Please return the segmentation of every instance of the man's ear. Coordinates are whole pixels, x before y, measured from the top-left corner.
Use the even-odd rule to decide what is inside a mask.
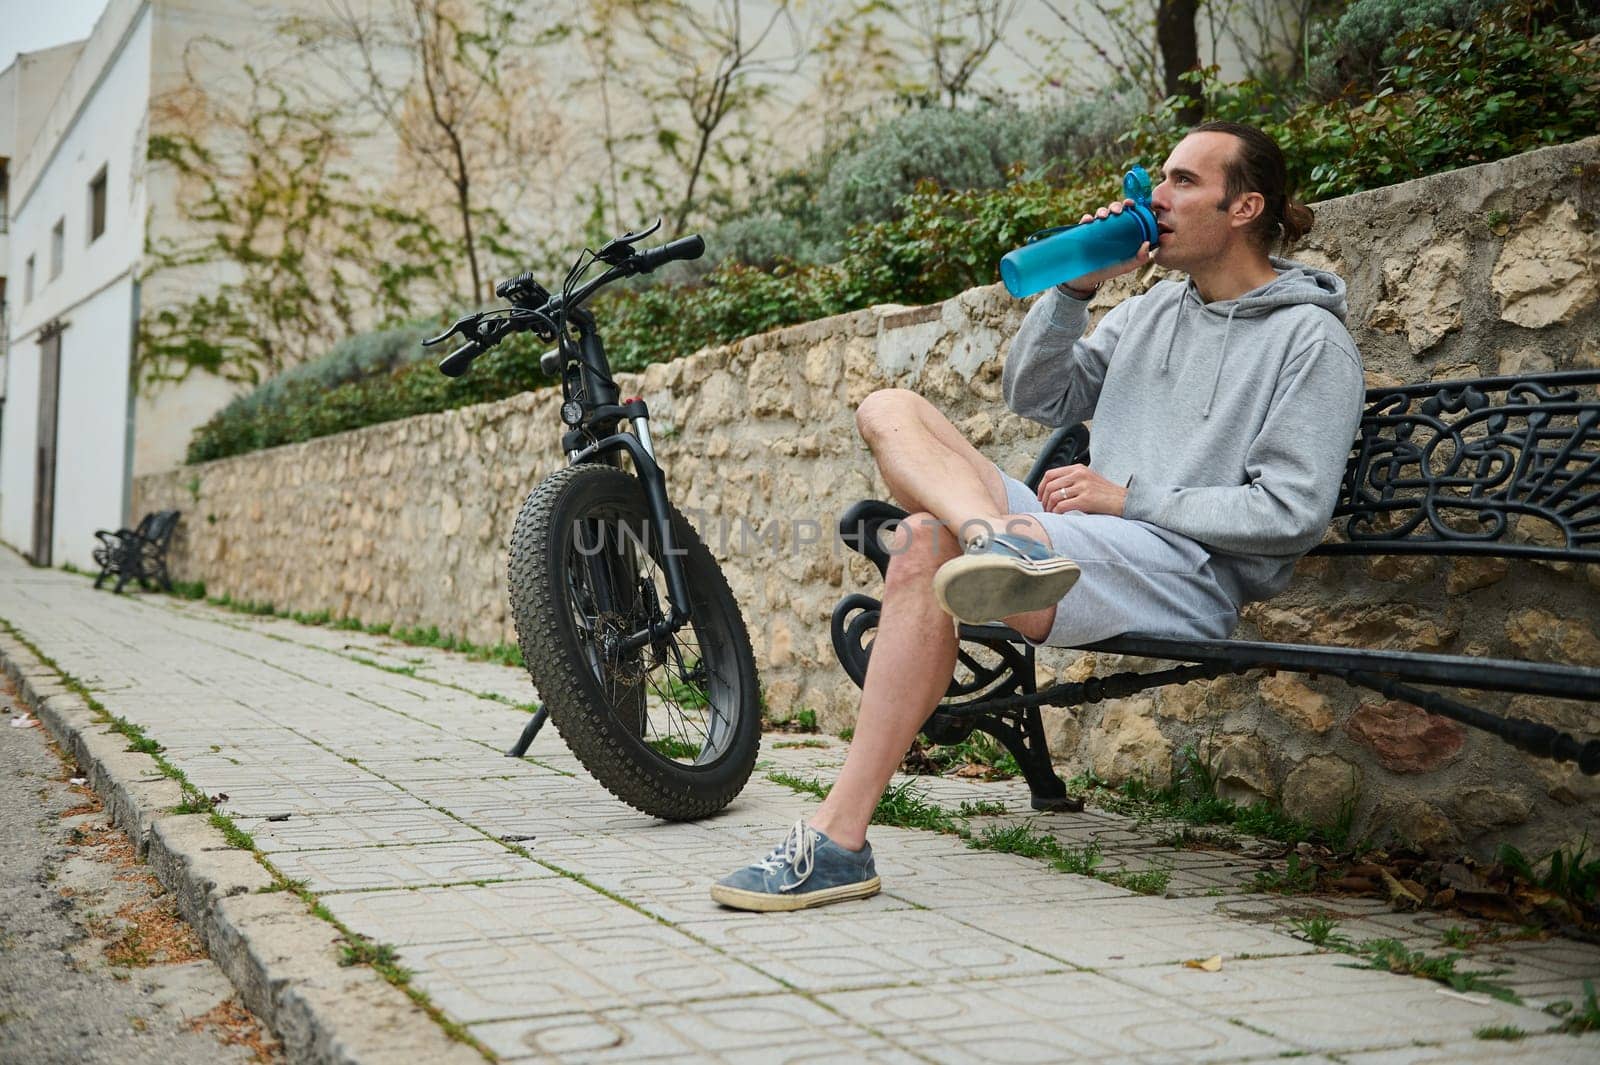
[[[1235,227],[1243,227],[1249,225],[1261,216],[1265,208],[1265,199],[1259,192],[1249,192],[1241,195],[1235,202],[1230,211],[1230,223]]]

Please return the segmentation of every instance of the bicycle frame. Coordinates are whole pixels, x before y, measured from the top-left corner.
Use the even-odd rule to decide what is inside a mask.
[[[568,427],[561,440],[569,465],[600,461],[621,468],[621,453],[627,452],[643,490],[653,531],[662,547],[662,564],[667,577],[670,614],[664,619],[622,639],[621,650],[631,651],[673,635],[690,619],[692,610],[679,547],[672,534],[665,475],[655,457],[647,407],[640,396],[623,401],[612,376],[594,316],[581,305],[598,290],[617,280],[650,272],[671,261],[699,258],[705,242],[696,235],[640,252],[633,246],[660,227],[659,219],[651,228],[618,236],[595,252],[580,256],[564,282],[560,296],[553,296],[526,273],[501,283],[495,293],[512,304],[508,309],[464,315],[446,332],[422,343],[432,346],[459,332],[468,342],[441,361],[440,371],[453,378],[465,372],[473,360],[512,332],[531,331],[559,346],[540,360],[542,370],[561,374],[563,394],[562,421]],[[583,273],[597,261],[609,266],[601,276],[575,288]],[[619,428],[622,421],[630,423],[631,434]]]
[[[576,341],[563,335],[563,395],[569,398],[563,406],[563,421],[570,426],[561,441],[570,465],[599,461],[620,467],[619,456],[626,451],[633,464],[636,476],[644,488],[652,529],[662,547],[662,562],[668,585],[669,615],[661,622],[621,639],[620,650],[632,651],[678,632],[691,617],[692,611],[679,548],[672,534],[665,473],[656,459],[648,427],[649,411],[641,396],[621,402],[592,314],[576,309],[567,317],[578,333]],[[624,419],[632,425],[633,433],[621,431],[618,426]],[[578,357],[566,357],[568,344],[576,346]],[[577,406],[576,422],[567,418],[573,404]]]

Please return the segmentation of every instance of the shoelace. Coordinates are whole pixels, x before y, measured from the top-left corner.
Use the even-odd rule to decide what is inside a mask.
[[[751,868],[759,868],[766,872],[777,873],[787,867],[792,868],[795,878],[792,883],[780,885],[779,891],[790,891],[804,883],[813,870],[817,834],[801,819],[796,822],[783,842],[764,858],[754,864]]]

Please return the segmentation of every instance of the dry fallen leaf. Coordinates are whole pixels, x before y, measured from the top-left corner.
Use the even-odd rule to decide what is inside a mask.
[[[1404,885],[1386,870],[1380,869],[1383,883],[1388,892],[1390,904],[1397,909],[1406,910],[1414,909],[1422,905],[1422,899]]]
[[[1217,955],[1204,959],[1191,959],[1183,962],[1185,967],[1211,972],[1218,972],[1222,967],[1222,955]]]

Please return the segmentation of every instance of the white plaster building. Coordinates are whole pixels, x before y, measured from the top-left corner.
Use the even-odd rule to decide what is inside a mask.
[[[237,386],[199,372],[180,383],[139,390],[133,381],[136,327],[142,300],[140,278],[149,234],[169,231],[176,216],[172,179],[146,161],[151,102],[181,78],[187,44],[201,36],[235,43],[243,52],[295,3],[280,1],[263,9],[242,0],[110,0],[88,40],[21,57],[0,76],[0,151],[6,175],[6,232],[0,235],[0,296],[5,306],[0,418],[0,539],[40,564],[90,566],[94,529],[125,526],[132,477],[180,463],[190,432],[233,396]]]

